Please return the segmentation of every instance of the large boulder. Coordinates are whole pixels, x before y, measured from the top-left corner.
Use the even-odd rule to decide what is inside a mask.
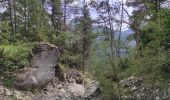
[[[26,70],[19,74],[17,78],[17,80],[15,84],[18,89],[30,90],[31,89],[37,88],[41,88],[47,85],[49,81],[55,77],[55,73],[57,64],[57,61],[59,57],[59,49],[54,45],[46,43],[37,43],[32,50],[32,59],[30,65],[32,67],[26,68],[25,68]]]

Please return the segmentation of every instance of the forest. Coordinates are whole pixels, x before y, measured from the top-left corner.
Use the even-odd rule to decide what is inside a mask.
[[[33,71],[35,69],[40,71],[35,73],[41,73],[41,67],[45,66],[43,70],[48,72],[48,62],[51,69],[54,68],[53,63],[55,66],[55,73],[60,81],[65,79],[60,79],[68,72],[67,76],[70,78],[72,74],[67,71],[73,70],[77,75],[75,79],[77,81],[81,76],[83,83],[79,81],[78,82],[83,84],[84,87],[93,80],[99,82],[100,92],[101,92],[99,97],[95,99],[86,99],[89,100],[170,100],[170,0],[0,0],[0,100],[40,100],[42,99],[32,99],[31,96],[26,99],[19,99],[13,95],[6,99],[4,97],[1,93],[2,89],[1,86],[6,89],[14,89],[17,76],[24,69],[27,73],[29,69]],[[77,99],[77,97],[73,99],[51,99],[47,98],[42,100],[87,100],[82,98]],[[32,90],[33,83],[31,83],[31,89],[28,89],[34,94],[38,94],[40,90]],[[34,81],[34,77],[29,79],[33,81],[42,83],[40,77],[38,81]],[[40,51],[43,57],[37,58],[36,53],[38,56]],[[49,75],[48,79],[52,74],[44,75],[44,80]],[[43,53],[49,53],[48,57],[44,57]],[[56,51],[52,52],[55,47]],[[41,49],[45,49],[45,51],[39,50]],[[66,80],[70,83],[70,79]],[[39,66],[33,66],[38,64]],[[79,75],[80,72],[83,75]],[[27,87],[24,84],[23,87]],[[65,95],[69,95],[66,92]],[[40,85],[35,85],[36,87]]]

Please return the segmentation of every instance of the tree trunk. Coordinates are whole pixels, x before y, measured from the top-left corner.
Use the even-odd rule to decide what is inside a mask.
[[[82,60],[82,64],[83,74],[85,71],[85,31],[84,27],[86,26],[83,26],[83,49],[82,54],[83,58]],[[85,12],[86,7],[84,6],[86,6],[85,1],[86,0],[83,0],[83,18],[84,16],[83,20],[85,20],[86,15]],[[85,22],[82,23],[84,24]]]
[[[14,33],[14,28],[13,17],[12,8],[12,4],[11,0],[8,0],[8,3],[10,15],[10,20],[11,32],[12,37]]]
[[[51,18],[52,24],[54,28],[56,27],[55,20],[55,5],[53,0],[52,1],[53,5],[52,3],[52,13]]]
[[[16,16],[17,18],[16,13],[16,0],[13,1],[14,13],[14,34],[16,34],[17,30],[17,20]]]
[[[136,44],[139,45],[141,38],[140,32],[138,31],[136,31]]]
[[[64,0],[64,28],[66,26],[66,22],[67,12],[67,4],[66,0]]]
[[[111,63],[112,63],[112,69],[113,69],[114,73],[116,72],[116,69],[114,68],[115,66],[114,66],[114,63],[115,61],[114,61],[114,56],[116,56],[114,55],[114,47],[116,48],[116,51],[117,51],[116,45],[114,45],[115,41],[114,41],[114,30],[113,30],[113,25],[112,24],[114,24],[112,23],[111,13],[110,12],[109,0],[107,2],[108,2],[108,6],[107,6],[107,14],[108,14],[108,18],[109,18],[109,29],[110,29],[109,36],[110,38],[109,39],[111,40],[109,41],[110,42],[110,49],[111,49],[111,59],[112,60]],[[114,46],[113,46],[114,45]]]
[[[123,0],[121,2],[121,18],[120,27],[119,34],[118,47],[118,57],[122,56],[120,54],[120,46],[121,38],[122,30],[123,18],[123,11],[124,7]]]
[[[60,6],[60,2],[61,4],[60,0],[51,0],[52,6],[52,11],[51,18],[52,24],[54,28],[57,32],[57,33],[61,33],[60,32],[62,29],[62,24],[61,20],[62,22],[61,16],[62,18],[62,12]]]
[[[27,11],[26,6],[25,4],[24,11],[24,29],[26,33],[27,30]]]

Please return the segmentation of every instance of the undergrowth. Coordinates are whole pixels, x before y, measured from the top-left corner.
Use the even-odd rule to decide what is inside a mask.
[[[17,44],[19,45],[12,44],[8,45],[10,44],[6,45],[0,45],[0,77],[2,82],[3,80],[4,85],[8,87],[11,87],[15,79],[16,78],[12,75],[14,74],[16,69],[21,68],[28,65],[29,63],[29,57],[31,50],[31,46],[27,44]]]

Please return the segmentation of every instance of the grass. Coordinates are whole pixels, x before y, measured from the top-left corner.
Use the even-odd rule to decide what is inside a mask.
[[[29,53],[31,52],[32,48],[33,47],[27,44],[19,44],[17,45],[0,45],[1,55],[0,55],[1,57],[6,59],[12,62],[15,62],[17,66],[18,65],[20,66],[18,67],[26,66],[29,62]]]
[[[4,86],[9,87],[13,87],[14,85],[15,78],[13,77],[9,77],[11,78],[7,78],[3,79],[3,82]]]
[[[6,58],[10,58],[15,59],[19,57],[22,57],[27,55],[27,53],[31,51],[31,47],[25,44],[21,44],[19,45],[0,45],[0,49],[3,50],[3,56]]]

